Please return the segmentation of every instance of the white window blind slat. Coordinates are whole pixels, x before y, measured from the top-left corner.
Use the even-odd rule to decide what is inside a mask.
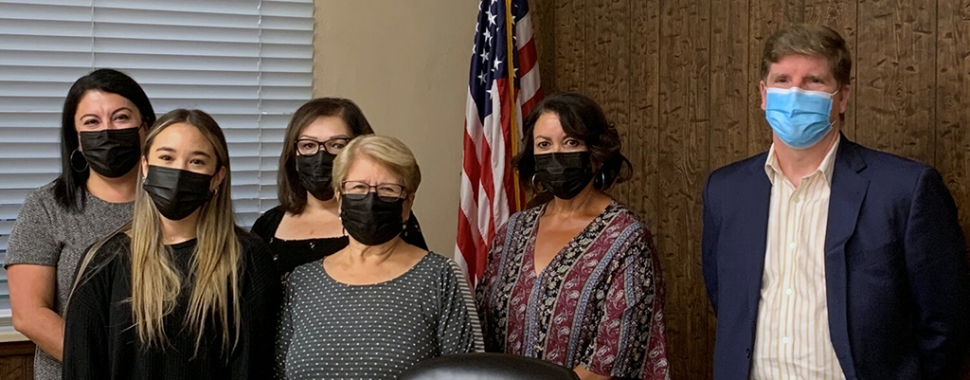
[[[14,220],[0,220],[0,235],[5,236],[9,236],[10,233],[13,225]]]
[[[0,66],[42,67],[90,67],[93,57],[92,53],[76,52],[62,52],[56,51],[44,52],[24,51],[18,52],[17,51],[0,53]],[[0,31],[0,37],[9,38],[5,36]]]
[[[5,144],[44,144],[41,149],[59,149],[59,130],[55,128],[50,128],[46,126],[40,127],[13,127],[0,125],[0,140]],[[7,168],[0,166],[0,173],[6,173]],[[5,117],[1,113],[0,118]]]
[[[6,81],[19,80],[27,82],[54,82],[64,84],[65,92],[76,79],[90,71],[89,69],[80,67],[41,67],[37,66],[31,67],[18,65],[14,66],[0,64],[0,82]],[[13,53],[7,52],[0,52],[0,56]]]
[[[188,41],[170,40],[157,38],[153,39],[143,39],[139,45],[132,47],[130,39],[116,38],[97,38],[93,48],[100,53],[131,54],[172,55],[200,57],[249,57],[258,56],[260,49],[258,42],[222,42],[200,41]],[[303,50],[299,46],[294,50]]]
[[[179,41],[216,42],[214,43],[232,42],[239,43],[258,42],[259,34],[258,30],[238,28],[219,28],[192,26],[184,26],[162,25],[157,26],[136,24],[115,24],[103,23],[96,26],[94,30],[94,37],[119,38],[130,38],[136,40],[151,40],[158,39]],[[253,22],[258,23],[258,18],[253,18]]]
[[[136,69],[196,70],[207,71],[215,73],[226,71],[235,71],[256,72],[260,71],[258,57],[201,57],[170,55],[157,55],[149,56],[142,54],[112,53],[95,54],[94,63],[96,67],[116,67],[123,64]]]
[[[92,40],[90,36],[86,37],[46,36],[32,35],[28,36],[20,36],[16,39],[8,39],[0,40],[0,50],[7,54],[12,54],[16,51],[52,51],[75,52],[81,52],[90,53]]]
[[[13,174],[31,174],[38,173],[43,175],[48,179],[53,175],[59,174],[56,168],[59,167],[60,160],[56,158],[46,157],[29,159],[21,157],[13,158],[0,158],[0,174],[7,180],[0,182],[0,189],[7,188],[16,188],[13,184],[20,180],[24,176],[7,176]],[[48,149],[59,146],[55,143],[46,145],[36,144],[22,144],[29,145],[33,149]]]
[[[92,26],[90,19],[86,20],[61,20],[48,22],[37,20],[24,20],[1,18],[0,32],[5,35],[14,37],[21,36],[59,36],[75,38],[82,37],[89,37],[93,36]],[[42,29],[32,26],[39,24],[43,24],[47,27]]]
[[[221,17],[227,15],[252,14],[258,14],[258,9],[265,4],[274,3],[278,1],[208,1],[186,0],[171,0],[162,2],[117,0],[93,0],[95,11],[103,9],[127,9],[138,10],[150,13],[170,11],[175,12],[192,12],[198,14],[211,14],[215,17]],[[303,17],[312,18],[312,5],[309,13],[290,13],[294,17]],[[312,4],[311,0],[301,0],[297,3]]]
[[[142,85],[159,115],[175,108],[198,108],[210,113],[225,130],[231,156],[234,206],[239,224],[248,228],[261,212],[276,204],[276,170],[286,126],[293,111],[311,97],[312,74],[313,0],[222,2],[178,0],[161,2],[105,0],[0,0],[0,263],[6,251],[10,230],[27,194],[55,178],[60,171],[59,133],[60,115],[66,93],[75,79],[97,68],[108,67],[123,70]],[[0,314],[8,307],[5,272],[0,270]]]
[[[21,109],[25,113],[47,112],[51,110],[58,110],[58,114],[63,107],[64,96],[58,98],[53,96],[47,97],[0,97],[0,113],[7,113],[16,112]],[[55,126],[59,125],[59,121],[56,125]],[[65,90],[65,96],[67,91]]]
[[[37,0],[4,0],[0,5],[0,9],[4,9],[4,7],[8,6],[27,5],[37,7],[59,6],[68,7],[73,6],[82,8],[86,11],[90,12],[91,0],[49,0],[42,3],[38,3]]]
[[[5,2],[0,5],[0,18],[21,21],[40,21],[44,22],[69,21],[90,21],[92,18],[92,11],[88,2],[76,1],[74,5],[68,4],[53,5],[30,3]]]
[[[30,82],[13,80],[5,82],[3,87],[0,87],[0,97],[49,97],[56,91],[62,91],[66,92],[70,87],[71,83],[51,82]]]
[[[191,11],[179,10],[170,11],[164,10],[152,10],[146,13],[146,9],[128,8],[117,8],[98,5],[93,15],[93,19],[100,27],[123,24],[136,25],[141,24],[162,27],[168,26],[173,27],[180,27],[187,26],[201,28],[232,28],[241,30],[250,31],[253,20],[260,18],[254,5],[248,4],[239,4],[235,9],[240,13],[206,13],[195,10]],[[144,35],[146,30],[138,30],[139,34]]]

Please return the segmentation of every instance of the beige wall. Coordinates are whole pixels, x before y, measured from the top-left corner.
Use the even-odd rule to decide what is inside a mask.
[[[423,180],[418,192],[414,211],[420,222],[430,249],[447,256],[454,254],[458,207],[463,123],[467,88],[468,67],[477,13],[477,0],[315,0],[314,75],[314,96],[335,96],[351,98],[358,103],[377,132],[400,138],[412,149],[422,170]]]

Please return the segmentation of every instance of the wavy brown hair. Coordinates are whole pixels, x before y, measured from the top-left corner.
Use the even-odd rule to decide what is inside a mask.
[[[532,178],[535,173],[534,136],[535,125],[542,114],[551,113],[557,115],[563,130],[567,135],[583,141],[590,153],[591,167],[595,171],[594,180],[595,189],[607,190],[615,183],[623,182],[632,176],[632,163],[620,152],[621,142],[617,129],[609,123],[604,112],[598,104],[590,98],[581,94],[568,92],[554,94],[546,98],[535,107],[524,120],[523,143],[520,153],[515,156],[512,161],[518,173],[521,183],[532,191],[537,191],[532,184]]]

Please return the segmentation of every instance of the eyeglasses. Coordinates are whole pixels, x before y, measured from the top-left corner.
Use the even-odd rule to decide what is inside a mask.
[[[334,138],[321,142],[310,139],[298,139],[295,144],[298,154],[302,156],[308,156],[317,154],[320,151],[321,147],[331,154],[336,155],[349,143],[350,139],[341,137],[339,138]]]
[[[369,193],[371,189],[375,189],[378,197],[387,202],[391,202],[404,197],[405,193],[404,186],[392,183],[382,183],[375,185],[371,185],[363,181],[343,181],[341,184],[343,194],[353,199],[363,199]]]

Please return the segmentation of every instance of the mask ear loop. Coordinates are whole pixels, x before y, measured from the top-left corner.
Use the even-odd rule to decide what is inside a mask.
[[[80,173],[88,170],[89,166],[87,161],[83,154],[77,155],[81,152],[78,150],[74,150],[69,157],[69,161],[71,166],[74,171]],[[78,168],[77,162],[83,162],[84,166],[80,168]]]

